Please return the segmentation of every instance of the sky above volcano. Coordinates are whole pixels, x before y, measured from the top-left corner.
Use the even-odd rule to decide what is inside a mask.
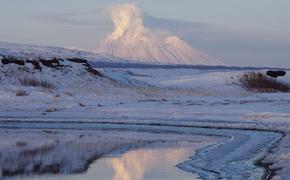
[[[0,37],[0,41],[68,47],[77,47],[83,49],[92,50],[97,49],[100,43],[113,29],[113,23],[107,12],[107,8],[113,5],[127,2],[134,3],[142,9],[144,25],[149,28],[161,33],[175,34],[188,42],[193,48],[197,48],[206,52],[230,65],[255,66],[265,66],[290,67],[290,12],[289,14],[290,1],[284,0],[275,1],[273,0],[254,0],[250,1],[240,0],[231,1],[227,0],[211,1],[213,0],[135,0],[127,1],[117,0],[88,0],[84,1],[74,0],[2,0],[1,5],[0,18],[1,24]]]

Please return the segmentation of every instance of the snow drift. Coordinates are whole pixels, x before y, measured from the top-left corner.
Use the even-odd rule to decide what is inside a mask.
[[[117,57],[144,62],[170,64],[189,64],[212,65],[216,65],[221,64],[205,53],[199,50],[191,48],[185,41],[176,36],[168,36],[155,33],[143,25],[142,13],[139,7],[133,4],[124,4],[120,5],[114,5],[108,9],[115,27],[112,33],[110,34],[102,41],[100,46],[97,50],[98,53],[108,54]]]

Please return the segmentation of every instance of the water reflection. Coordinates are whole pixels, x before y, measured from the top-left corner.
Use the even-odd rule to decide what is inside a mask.
[[[193,152],[188,148],[172,148],[170,149],[147,149],[137,150],[131,151],[126,153],[120,157],[116,157],[107,159],[107,163],[114,169],[114,175],[112,180],[144,180],[145,175],[150,176],[155,172],[163,173],[173,173],[171,172],[167,172],[175,168],[174,166],[186,159],[186,156]],[[176,172],[178,174],[182,174],[177,172]]]
[[[176,165],[188,159],[188,157],[194,154],[196,147],[183,146],[177,147],[168,146],[164,147],[145,148],[134,150],[129,151],[117,156],[111,156],[102,158],[94,162],[86,173],[78,175],[58,176],[42,177],[35,177],[36,179],[55,180],[84,180],[82,179],[91,180],[177,180],[175,179],[190,180],[199,179],[197,175],[183,171],[177,168]]]

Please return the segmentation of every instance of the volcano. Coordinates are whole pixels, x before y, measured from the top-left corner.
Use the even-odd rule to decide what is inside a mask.
[[[110,14],[115,27],[112,33],[111,33],[102,41],[100,46],[97,50],[98,53],[105,54],[116,57],[118,57],[144,63],[173,64],[203,65],[218,65],[222,64],[206,53],[200,50],[192,48],[189,44],[177,36],[168,36],[156,33],[149,29],[144,27],[142,13],[139,7],[134,4],[113,5],[108,11]]]

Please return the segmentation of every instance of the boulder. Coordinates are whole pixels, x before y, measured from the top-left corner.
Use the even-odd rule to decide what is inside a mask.
[[[3,65],[14,63],[13,64],[21,65],[25,65],[25,62],[16,58],[17,57],[5,57],[1,60]]]
[[[284,71],[276,71],[268,70],[266,74],[271,77],[275,78],[280,77],[282,77],[286,75],[286,72]]]

